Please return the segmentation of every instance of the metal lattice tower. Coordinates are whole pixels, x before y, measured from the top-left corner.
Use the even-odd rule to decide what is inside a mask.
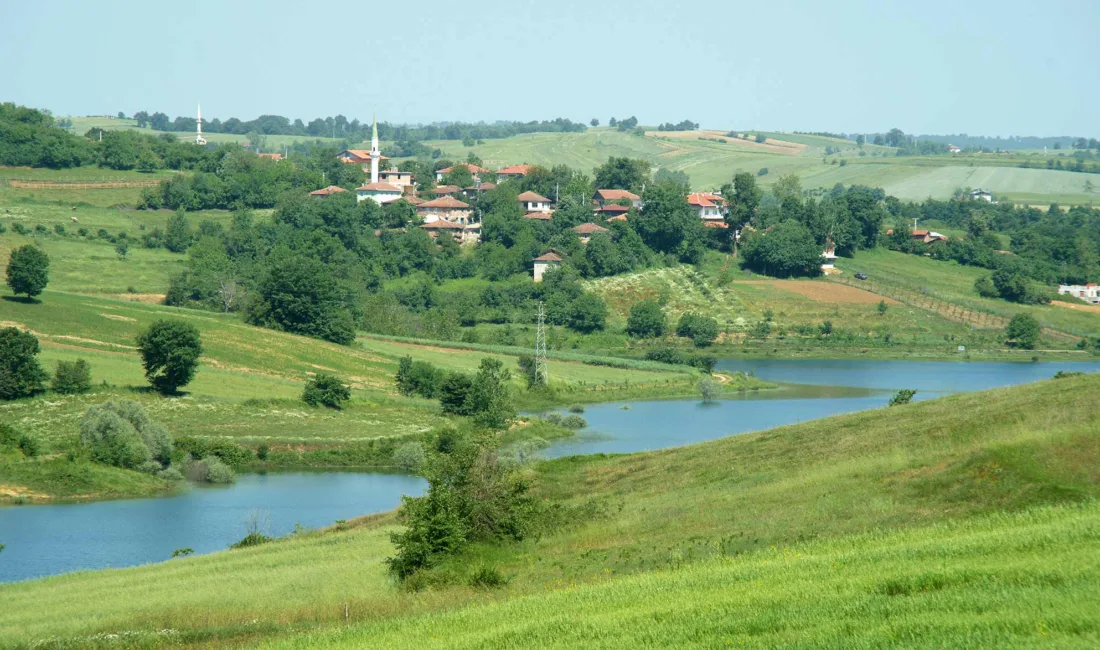
[[[543,303],[540,301],[538,311],[538,319],[536,336],[535,357],[535,373],[536,383],[548,386],[548,376],[546,352],[546,340]]]

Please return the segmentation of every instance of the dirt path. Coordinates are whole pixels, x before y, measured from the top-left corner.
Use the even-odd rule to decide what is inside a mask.
[[[1100,313],[1100,305],[1092,305],[1080,303],[1071,303],[1062,301],[1054,300],[1051,305],[1078,311],[1082,311],[1096,313]]]

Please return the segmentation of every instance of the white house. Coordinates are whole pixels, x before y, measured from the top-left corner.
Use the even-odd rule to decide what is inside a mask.
[[[396,169],[379,170],[379,181],[397,186],[403,189],[413,184],[412,173],[405,171],[400,171]]]
[[[984,200],[988,202],[992,202],[993,196],[990,192],[983,190],[980,188],[976,188],[969,193],[969,197],[974,200]]]
[[[962,148],[958,146],[952,144],[948,144],[948,149],[951,154],[957,154],[962,152]]]
[[[1100,304],[1100,284],[1090,283],[1083,285],[1060,285],[1058,289],[1059,295],[1070,295],[1094,304]]]
[[[527,191],[518,195],[517,199],[522,203],[527,212],[551,212],[551,200],[534,192]]]
[[[430,223],[439,220],[444,220],[461,225],[465,225],[470,222],[471,212],[469,204],[458,200],[450,196],[444,196],[420,203],[417,207],[417,211],[424,219],[425,223]]]
[[[700,218],[705,221],[720,221],[723,219],[722,210],[722,202],[725,201],[716,195],[705,193],[688,194],[687,200],[688,204],[697,211]]]
[[[821,269],[827,273],[830,271],[835,269],[835,261],[838,257],[835,252],[835,246],[830,243],[827,243],[827,247],[821,255],[822,259]]]
[[[380,205],[386,204],[402,198],[403,190],[401,187],[389,183],[377,182],[372,182],[357,188],[357,201],[360,202],[367,199],[373,200]]]
[[[534,259],[533,264],[533,278],[536,283],[541,282],[545,273],[550,269],[558,267],[563,260],[552,248],[550,251]]]

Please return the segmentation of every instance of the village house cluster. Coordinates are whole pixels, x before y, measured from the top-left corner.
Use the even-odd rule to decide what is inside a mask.
[[[390,159],[380,153],[376,120],[373,125],[370,150],[348,149],[338,154],[337,158],[346,163],[361,165],[370,181],[355,190],[358,201],[371,200],[383,205],[402,199],[414,205],[423,222],[420,226],[434,237],[446,230],[457,241],[464,244],[477,244],[481,236],[481,223],[472,206],[466,201],[508,180],[525,178],[533,166],[528,164],[508,165],[495,171],[470,163],[462,163],[435,171],[435,182],[440,184],[455,167],[466,167],[474,180],[473,186],[438,185],[431,190],[431,198],[420,196],[418,187],[411,173],[393,168],[381,169],[381,164]],[[616,189],[597,189],[592,199],[594,219],[607,222],[626,221],[629,210],[644,208],[643,197],[626,190]],[[717,194],[703,192],[688,194],[687,201],[706,227],[724,229],[728,227],[724,219],[728,207],[726,199]],[[531,191],[526,191],[516,196],[528,220],[551,221],[554,213],[554,200]],[[533,261],[533,274],[536,282],[540,281],[546,270],[561,263],[563,257],[556,251],[551,250]],[[587,244],[594,233],[610,231],[594,221],[573,227],[582,244]],[[314,197],[321,198],[348,191],[338,186],[330,186],[309,193]]]

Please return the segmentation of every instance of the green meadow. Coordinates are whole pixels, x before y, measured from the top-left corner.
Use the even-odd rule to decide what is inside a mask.
[[[399,523],[383,515],[255,547],[125,569],[84,572],[0,586],[0,642],[11,647],[111,647],[120,639],[133,648],[172,644],[208,647],[531,647],[712,645],[850,647],[974,645],[1004,647],[1084,647],[1097,643],[1100,510],[1097,506],[1100,412],[1091,407],[1100,391],[1100,375],[1067,378],[851,414],[657,452],[614,456],[570,457],[533,466],[536,493],[566,516],[537,538],[510,544],[479,544],[433,571],[435,585],[419,591],[403,589],[388,576],[383,560],[393,552],[387,537]],[[493,591],[466,586],[469,575],[488,566],[507,576],[508,584]]]
[[[73,125],[72,131],[78,135],[82,135],[92,128],[101,128],[105,130],[134,130],[144,134],[159,135],[163,133],[170,133],[182,140],[193,140],[195,132],[166,132],[154,130],[150,128],[139,128],[135,120],[103,117],[72,117]],[[327,144],[338,145],[343,139],[326,137],[275,135],[263,135],[267,149],[279,149],[297,142],[309,142],[320,141]],[[249,143],[248,136],[241,134],[217,133],[204,133],[203,137],[210,143]]]

